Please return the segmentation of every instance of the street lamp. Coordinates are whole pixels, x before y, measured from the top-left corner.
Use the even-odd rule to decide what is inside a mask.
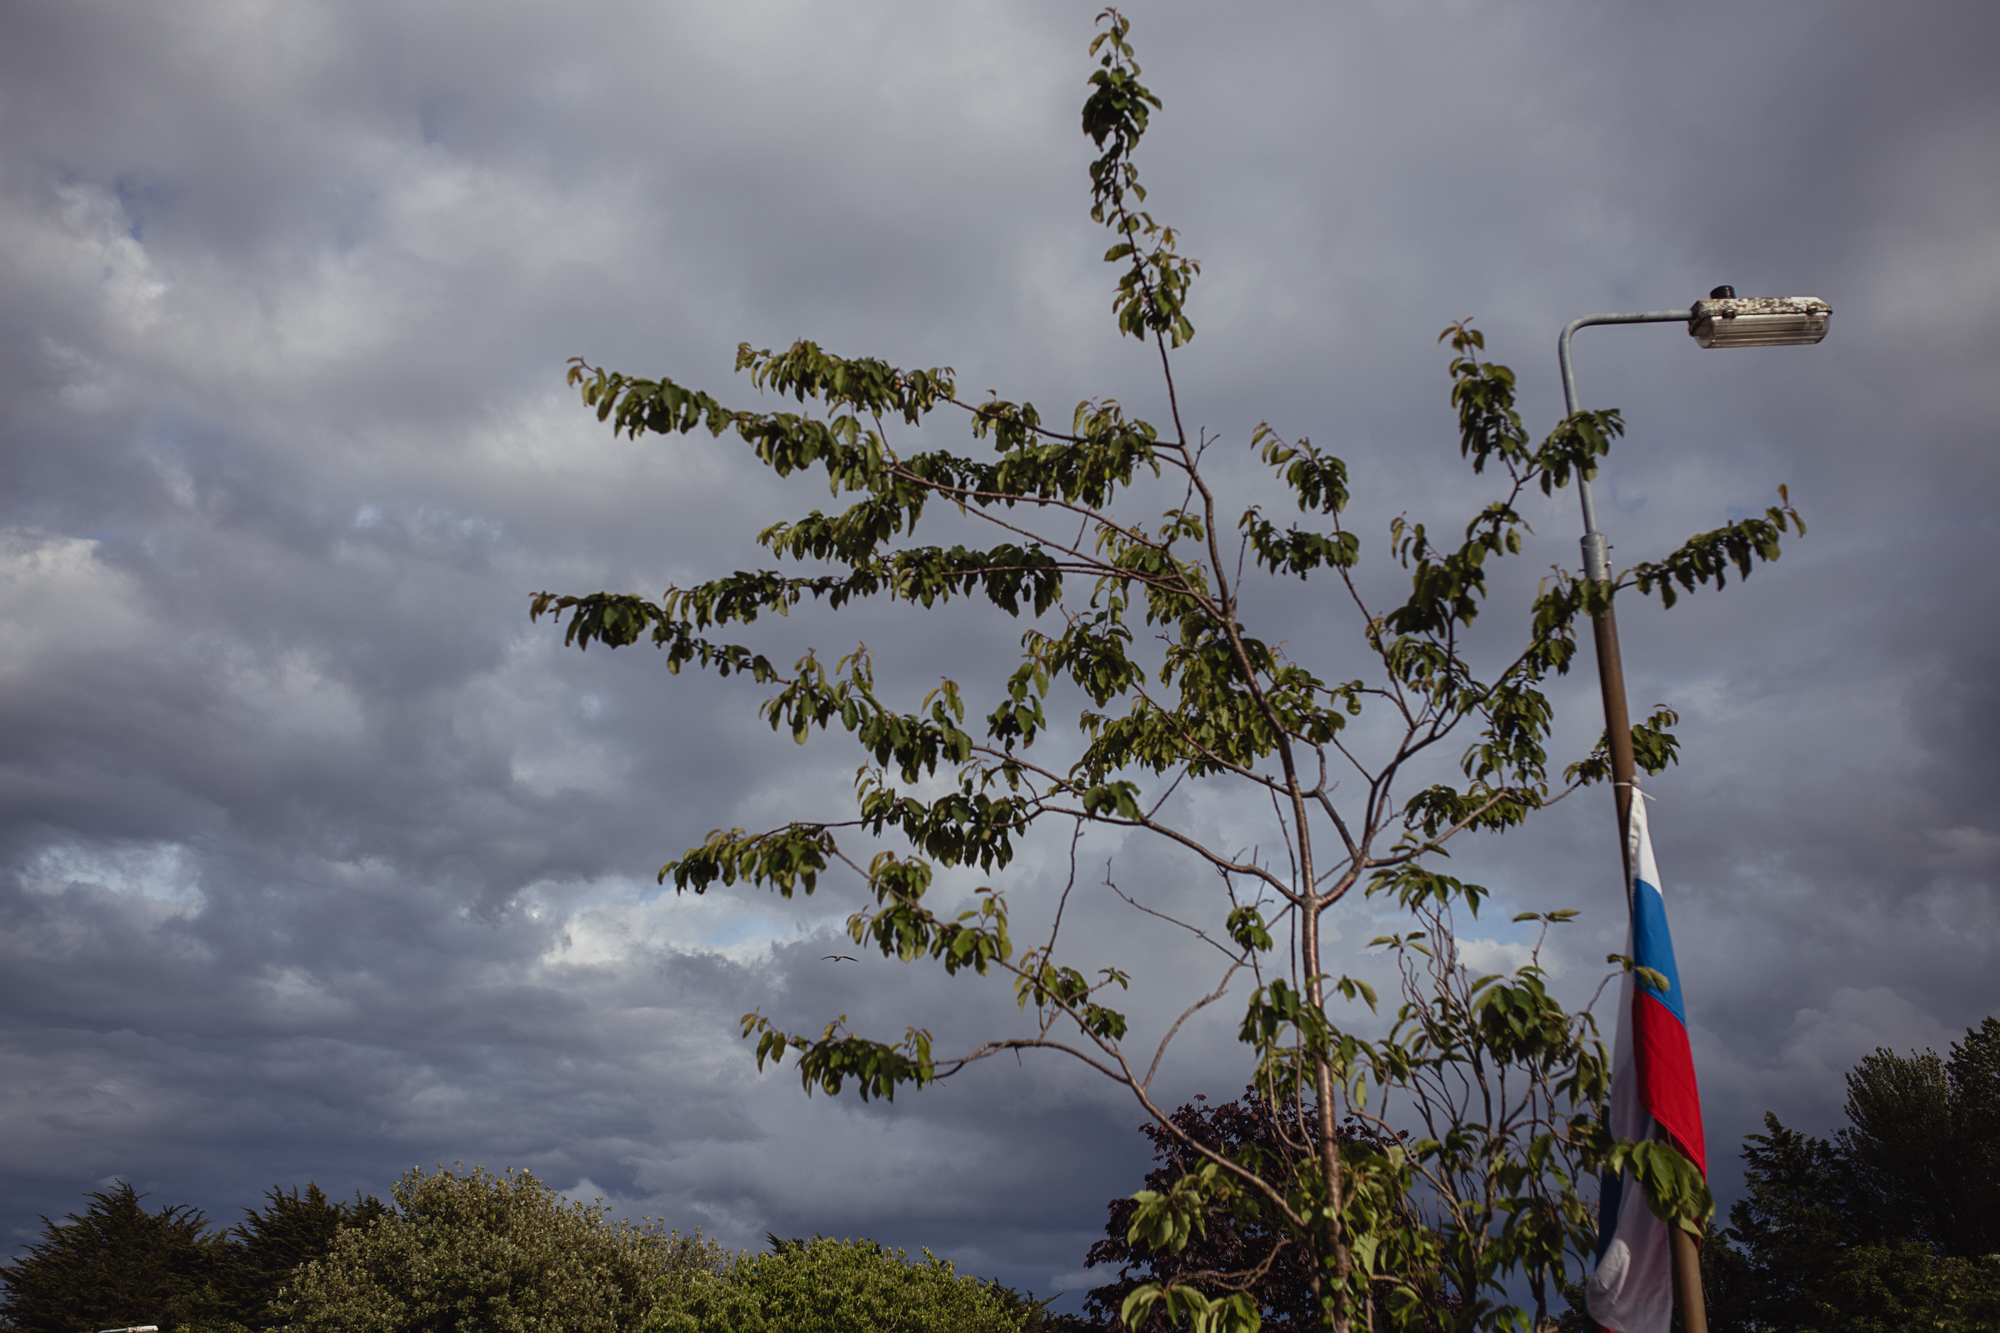
[[[1817,344],[1826,336],[1830,322],[1830,305],[1817,298],[1738,298],[1731,286],[1718,286],[1689,309],[1588,315],[1569,322],[1560,335],[1558,353],[1568,416],[1580,411],[1570,348],[1572,336],[1581,328],[1598,325],[1685,322],[1690,333],[1703,348]],[[1633,755],[1614,613],[1608,605],[1593,626],[1609,740],[1621,849],[1625,841],[1633,777]],[[1579,490],[1584,526],[1582,551],[1586,577],[1598,582],[1610,578],[1607,541],[1598,526],[1590,479],[1579,477]]]
[[[1702,347],[1724,347],[1816,344],[1826,336],[1830,321],[1830,305],[1816,298],[1735,298],[1733,287],[1716,287],[1708,300],[1697,302],[1689,313],[1689,331]]]
[[[1598,325],[1686,322],[1690,334],[1704,348],[1816,344],[1825,337],[1830,323],[1831,307],[1819,298],[1738,298],[1731,286],[1719,286],[1690,309],[1589,315],[1571,321],[1560,334],[1558,351],[1567,415],[1574,416],[1579,410],[1570,346],[1573,334],[1581,328]],[[1605,717],[1622,858],[1626,855],[1635,763],[1614,611],[1608,601],[1592,623]],[[1696,1250],[1692,1237],[1678,1226],[1670,1228],[1676,1297],[1686,1333],[1708,1333]],[[1584,531],[1581,545],[1586,577],[1597,582],[1610,578],[1607,541],[1598,527],[1590,479],[1578,476]],[[1632,866],[1625,865],[1627,893],[1632,891]]]

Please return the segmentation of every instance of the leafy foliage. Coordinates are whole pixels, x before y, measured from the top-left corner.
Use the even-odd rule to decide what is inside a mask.
[[[742,1256],[663,1282],[659,1302],[643,1325],[647,1333],[926,1333],[946,1329],[959,1333],[1025,1333],[1038,1310],[982,1280],[957,1274],[952,1265],[925,1252],[921,1263],[869,1240],[780,1241],[774,1253]]]
[[[1548,993],[1539,937],[1527,963],[1510,974],[1478,975],[1462,963],[1451,918],[1454,902],[1477,887],[1439,883],[1440,876],[1412,865],[1384,872],[1373,889],[1394,892],[1422,929],[1375,941],[1394,950],[1401,966],[1404,997],[1389,1038],[1377,1044],[1363,1069],[1387,1099],[1400,1091],[1416,1131],[1381,1155],[1383,1173],[1394,1173],[1409,1221],[1397,1229],[1391,1280],[1376,1285],[1399,1322],[1434,1328],[1506,1323],[1505,1283],[1513,1274],[1525,1279],[1537,1328],[1545,1322],[1569,1271],[1563,1256],[1596,1219],[1578,1189],[1584,1171],[1630,1169],[1662,1215],[1698,1222],[1713,1210],[1703,1178],[1678,1153],[1654,1143],[1613,1144],[1597,1118],[1609,1092],[1610,1072],[1588,1016],[1569,1013]],[[1577,914],[1562,910],[1516,917],[1546,932]]]
[[[465,1172],[441,1167],[434,1173],[411,1170],[394,1187],[395,1212],[339,1232],[329,1255],[300,1269],[275,1303],[291,1328],[349,1333],[448,1333],[466,1327],[510,1333],[619,1333],[644,1320],[662,1283],[691,1280],[721,1261],[713,1243],[605,1219],[603,1207],[567,1202],[524,1170],[500,1176],[479,1167]]]
[[[844,1017],[796,1032],[758,1009],[742,1019],[760,1065],[791,1061],[806,1090],[889,1098],[1006,1051],[1059,1051],[1121,1084],[1187,1163],[1170,1188],[1135,1195],[1130,1242],[1167,1255],[1204,1242],[1209,1217],[1254,1218],[1272,1247],[1288,1247],[1327,1325],[1418,1324],[1449,1308],[1453,1328],[1525,1328],[1590,1248],[1594,1224],[1577,1182],[1629,1164],[1661,1213],[1698,1227],[1709,1206],[1697,1172],[1668,1147],[1613,1142],[1598,1125],[1607,1065],[1591,1019],[1556,1004],[1536,963],[1496,977],[1471,975],[1452,942],[1455,911],[1477,912],[1488,891],[1439,868],[1454,838],[1507,831],[1605,772],[1604,747],[1561,768],[1547,750],[1554,719],[1545,686],[1574,662],[1577,620],[1604,613],[1623,590],[1675,599],[1777,557],[1783,536],[1803,529],[1787,500],[1602,582],[1558,571],[1502,627],[1485,617],[1500,564],[1525,552],[1522,501],[1592,475],[1624,428],[1617,412],[1580,412],[1537,441],[1516,412],[1514,373],[1484,358],[1484,334],[1462,322],[1444,330],[1461,454],[1494,488],[1470,516],[1439,523],[1398,516],[1374,554],[1395,563],[1404,592],[1380,605],[1356,572],[1371,547],[1347,523],[1349,471],[1337,455],[1259,423],[1246,442],[1289,520],[1251,502],[1232,523],[1221,493],[1242,483],[1245,459],[1210,465],[1218,438],[1185,425],[1172,354],[1194,335],[1188,300],[1199,266],[1150,210],[1134,155],[1162,102],[1141,81],[1127,20],[1102,13],[1082,125],[1093,146],[1091,216],[1110,231],[1115,326],[1157,351],[1165,416],[1156,425],[1109,399],[1083,399],[1060,426],[1028,401],[962,399],[951,368],[908,369],[798,341],[782,351],[739,346],[736,366],[780,411],[729,406],[703,389],[572,363],[583,404],[620,433],[733,437],[776,476],[822,475],[835,506],[764,528],[758,540],[786,569],[739,570],[650,599],[626,593],[535,594],[530,613],[562,621],[569,646],[655,644],[672,673],[691,666],[764,685],[763,719],[799,742],[843,732],[860,756],[853,816],[715,831],[659,871],[680,892],[758,885],[789,899],[850,872],[863,894],[847,928],[855,943],[959,976],[1007,976],[1025,1017],[1019,1029],[946,1052],[925,1027],[887,1038],[851,1031]],[[1217,887],[1204,918],[1176,917],[1107,880],[1107,890],[1212,949],[1216,969],[1149,1052],[1135,1047],[1125,971],[1077,956],[1060,929],[1075,874],[1025,932],[1006,887],[979,882],[1008,868],[1027,840],[1094,829],[1154,837],[1183,852]],[[1020,657],[983,691],[946,678],[911,707],[880,686],[869,650],[779,665],[749,641],[759,620],[817,603],[834,612],[874,598],[929,610],[962,601],[1023,621]],[[1152,1083],[1184,1023],[1238,986],[1255,1091],[1293,1146],[1288,1156],[1204,1139],[1157,1103]],[[1387,1039],[1362,1039],[1342,1023],[1339,1003],[1377,1005],[1364,981],[1332,974],[1323,942],[1327,915],[1356,891],[1397,904],[1410,926],[1376,942],[1401,969],[1403,995]],[[1139,1283],[1120,1302],[1130,1325],[1158,1314],[1213,1332],[1256,1329],[1272,1251],[1243,1253],[1241,1267]],[[1332,662],[1311,667],[1284,648],[1297,608],[1283,608],[1261,634],[1245,610],[1256,579],[1322,581],[1311,608],[1347,607],[1356,633]],[[1251,851],[1213,843],[1173,816],[1175,794],[1212,782],[1268,801],[1272,825]],[[1635,751],[1649,772],[1675,760],[1666,708],[1634,731]],[[924,544],[917,528],[937,512],[993,544]],[[956,421],[985,454],[935,447],[938,428]],[[1074,727],[1051,715],[1062,697],[1086,701]],[[1531,916],[1544,932],[1574,914]]]

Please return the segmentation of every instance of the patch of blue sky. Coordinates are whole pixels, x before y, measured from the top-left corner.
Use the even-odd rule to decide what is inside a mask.
[[[199,874],[182,842],[162,841],[119,844],[57,843],[44,848],[29,860],[21,881],[31,891],[52,895],[79,888],[93,888],[195,910],[204,902]]]
[[[144,244],[147,223],[165,215],[178,199],[178,187],[159,180],[147,180],[136,171],[126,171],[113,180],[113,191],[129,223],[127,233],[133,241]]]

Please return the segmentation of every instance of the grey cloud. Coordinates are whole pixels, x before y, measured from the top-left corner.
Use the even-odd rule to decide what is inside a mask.
[[[513,1162],[750,1244],[763,1230],[869,1232],[1036,1285],[1076,1270],[1105,1198],[1132,1186],[1143,1157],[1130,1112],[1066,1069],[993,1067],[888,1108],[803,1098],[787,1074],[757,1076],[734,1024],[749,1009],[977,1034],[1012,1014],[1004,994],[887,967],[820,963],[850,904],[657,897],[652,869],[710,829],[839,805],[851,761],[764,730],[746,683],[668,677],[648,650],[575,656],[523,615],[535,588],[644,590],[761,560],[750,533],[825,500],[708,440],[616,441],[561,386],[569,355],[729,392],[733,346],[798,338],[933,365],[1056,414],[1088,392],[1159,411],[1147,352],[1112,338],[1076,130],[1087,16],[1068,6],[641,5],[604,2],[503,15],[487,7],[17,4],[0,55],[0,634],[0,940],[9,1235],[111,1174],[226,1212],[277,1179],[377,1190],[413,1161]],[[1663,11],[1482,4],[1135,8],[1142,59],[1166,102],[1142,158],[1157,206],[1205,262],[1181,384],[1192,418],[1238,443],[1260,418],[1352,457],[1365,529],[1476,494],[1453,454],[1437,328],[1476,314],[1540,425],[1557,415],[1552,339],[1575,313],[1683,303],[1718,281],[1832,299],[1835,333],[1820,349],[1710,356],[1673,329],[1591,331],[1577,343],[1585,397],[1625,408],[1632,436],[1600,485],[1622,559],[1794,491],[1814,532],[1737,594],[1624,617],[1634,700],[1682,709],[1687,761],[1654,788],[1718,1161],[1766,1107],[1826,1129],[1845,1064],[1874,1044],[1942,1043],[1993,1005],[1993,457],[1985,359],[1997,316],[1990,5],[1691,5]],[[879,608],[771,627],[775,650],[880,648],[898,689],[1008,657],[1018,627]],[[1509,900],[1607,910],[1608,818],[1589,798],[1476,855]],[[1176,1095],[1238,1087],[1224,1023],[1195,1033]],[[1165,902],[1202,889],[1172,857],[1126,847],[1115,873]],[[1270,598],[1298,652],[1332,652],[1337,614]],[[1571,509],[1540,508],[1534,569],[1574,558]],[[1608,925],[1562,947],[1566,985],[1587,986]],[[1189,808],[1223,836],[1254,837],[1254,814],[1220,801]],[[1565,739],[1588,739],[1594,691],[1580,679],[1563,695]],[[1100,893],[1075,928],[1137,951]],[[1061,857],[1039,848],[1020,877],[1047,888]]]

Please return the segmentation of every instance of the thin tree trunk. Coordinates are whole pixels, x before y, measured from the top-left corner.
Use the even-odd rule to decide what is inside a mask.
[[[1325,1176],[1328,1215],[1324,1221],[1325,1251],[1331,1257],[1334,1306],[1329,1326],[1336,1333],[1349,1333],[1352,1322],[1345,1295],[1351,1260],[1340,1219],[1344,1204],[1342,1168],[1337,1134],[1339,1117],[1332,1084],[1332,1072],[1323,1050],[1314,1053],[1315,1090],[1321,1135],[1322,1168]],[[1308,879],[1308,907],[1304,914],[1303,952],[1307,978],[1307,1000],[1316,1010],[1323,1011],[1317,895],[1312,894]]]

